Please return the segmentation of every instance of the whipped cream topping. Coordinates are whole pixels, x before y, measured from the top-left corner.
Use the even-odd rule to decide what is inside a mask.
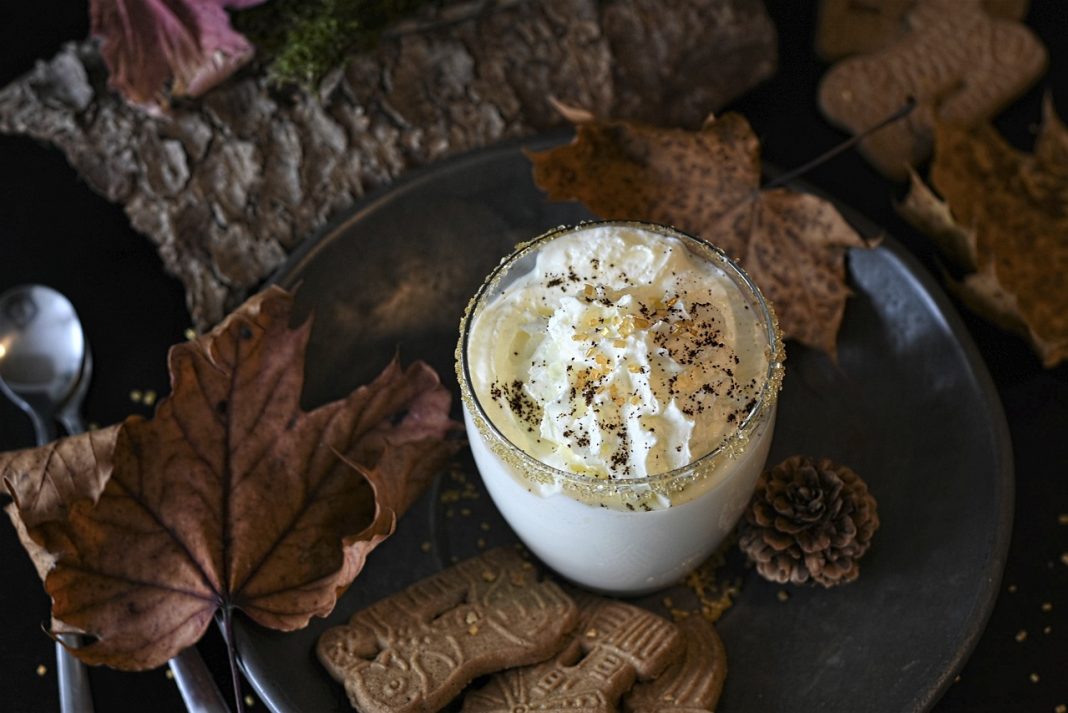
[[[754,408],[767,375],[769,350],[765,327],[741,290],[715,263],[690,251],[679,239],[634,226],[613,224],[590,226],[555,238],[539,248],[533,269],[506,284],[474,317],[467,348],[472,387],[488,417],[508,440],[538,460],[559,469],[600,478],[636,478],[680,468],[718,447]]]

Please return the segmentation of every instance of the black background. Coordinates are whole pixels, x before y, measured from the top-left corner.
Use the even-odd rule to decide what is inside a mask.
[[[106,426],[132,413],[151,414],[151,408],[131,398],[131,392],[167,394],[166,351],[190,326],[181,285],[166,274],[151,241],[132,230],[122,209],[89,191],[57,150],[21,137],[0,136],[0,291],[25,282],[45,282],[70,296],[84,322],[97,366],[85,408],[89,422]],[[1022,340],[1003,333],[962,309],[963,317],[996,383],[1012,434],[1016,478],[1016,502],[1012,544],[996,607],[983,637],[959,677],[935,711],[1052,711],[1068,702],[1068,569],[1068,524],[1059,524],[1057,516],[1068,515],[1068,364],[1046,371]],[[759,134],[767,161],[784,168],[799,166],[844,138],[820,117],[815,100],[818,81],[827,68],[812,52],[816,4],[794,0],[767,0],[780,37],[779,71],[776,76],[726,108],[744,112]],[[43,632],[49,618],[49,602],[6,521],[0,524],[0,711],[58,710],[52,643]],[[87,8],[77,0],[0,1],[0,85],[9,83],[43,58],[52,57],[63,42],[83,38],[88,32]],[[810,171],[805,180],[884,227],[938,276],[943,268],[929,242],[899,219],[892,206],[904,189],[874,171],[852,151]],[[1040,119],[1042,95],[1050,91],[1062,117],[1068,117],[1068,3],[1058,0],[1034,1],[1026,21],[1050,50],[1050,69],[1035,87],[996,118],[995,125],[1017,147],[1029,150]],[[177,689],[162,670],[134,674],[94,668],[91,673],[96,710],[184,710]],[[4,400],[0,404],[0,451],[30,445],[33,435],[26,417]],[[213,627],[198,646],[230,696],[228,667],[219,634]]]

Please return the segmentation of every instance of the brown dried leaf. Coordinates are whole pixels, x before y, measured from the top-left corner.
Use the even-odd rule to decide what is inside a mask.
[[[946,124],[937,125],[935,154],[930,174],[931,185],[945,200],[941,200],[916,177],[901,210],[906,217],[932,237],[953,262],[967,272],[957,287],[963,302],[998,325],[1022,334],[1028,339],[1046,367],[1051,367],[1068,358],[1068,265],[1068,130],[1056,115],[1048,98],[1044,110],[1044,122],[1032,155],[1015,150],[990,126],[985,124],[970,130]]]
[[[447,415],[450,397],[428,365],[417,363],[404,370],[394,361],[372,383],[339,400],[305,413],[299,407],[309,323],[290,330],[291,295],[273,287],[248,301],[207,336],[172,348],[169,358],[173,394],[161,403],[153,420],[131,417],[118,426],[25,451],[0,455],[0,472],[31,538],[56,560],[45,582],[60,627],[85,631],[96,639],[74,653],[89,663],[132,669],[156,667],[199,639],[217,610],[240,609],[263,626],[290,631],[332,611],[337,597],[358,574],[369,551],[392,532],[399,517],[427,483],[452,448],[441,440],[452,424]]]
[[[580,200],[594,213],[608,219],[634,219],[669,224],[711,241],[739,261],[776,308],[784,336],[834,355],[837,335],[849,290],[845,283],[844,257],[848,248],[868,246],[829,202],[814,196],[783,189],[759,191],[760,175],[759,143],[747,121],[738,114],[727,114],[715,120],[710,117],[700,131],[662,128],[621,120],[578,121],[573,143],[531,155],[536,183],[554,200]]]

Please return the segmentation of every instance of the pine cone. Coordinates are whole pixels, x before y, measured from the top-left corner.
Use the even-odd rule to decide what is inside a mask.
[[[859,573],[858,559],[867,551],[872,537],[879,524],[875,501],[864,482],[854,471],[824,458],[818,460],[804,456],[793,456],[760,476],[756,491],[740,524],[739,545],[763,577],[776,582],[802,584],[812,582],[828,587],[855,580]]]

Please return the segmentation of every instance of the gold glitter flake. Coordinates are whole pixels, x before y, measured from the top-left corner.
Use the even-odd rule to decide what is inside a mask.
[[[789,600],[790,596],[789,592],[785,590],[779,590],[776,594],[777,599],[781,602],[785,602]]]
[[[169,668],[167,668],[164,673],[165,677],[169,680],[174,680],[174,675],[173,671]]]
[[[251,694],[246,694],[244,697],[244,702],[247,707],[252,707],[256,705],[256,700]]]
[[[1033,672],[1029,675],[1029,679],[1033,684],[1037,684],[1040,680],[1040,678],[1038,674]]]
[[[715,623],[732,604],[741,588],[741,580],[738,576],[728,582],[716,577],[718,571],[725,563],[726,552],[735,544],[736,538],[732,537],[726,539],[718,550],[696,569],[686,576],[684,582],[698,600],[700,614],[711,623]],[[677,621],[683,618],[673,611],[672,616]]]
[[[1068,513],[1063,513],[1058,515],[1058,524],[1064,526],[1068,526]]]
[[[1041,610],[1046,613],[1051,612],[1053,608],[1052,602],[1043,602],[1041,605]]]
[[[1028,635],[1026,630],[1021,629],[1021,630],[1017,632],[1014,638],[1016,642],[1021,643],[1026,640]]]
[[[184,338],[189,341],[196,339],[197,335],[194,329],[188,327],[184,332]]]
[[[1058,704],[1054,709],[1054,713],[1068,713],[1068,705],[1064,704]]]
[[[36,673],[40,678],[46,675],[48,671],[47,667],[43,664],[39,664],[36,668]]]
[[[422,552],[427,553],[431,552],[432,546],[429,541],[425,541],[421,543],[420,548]]]

